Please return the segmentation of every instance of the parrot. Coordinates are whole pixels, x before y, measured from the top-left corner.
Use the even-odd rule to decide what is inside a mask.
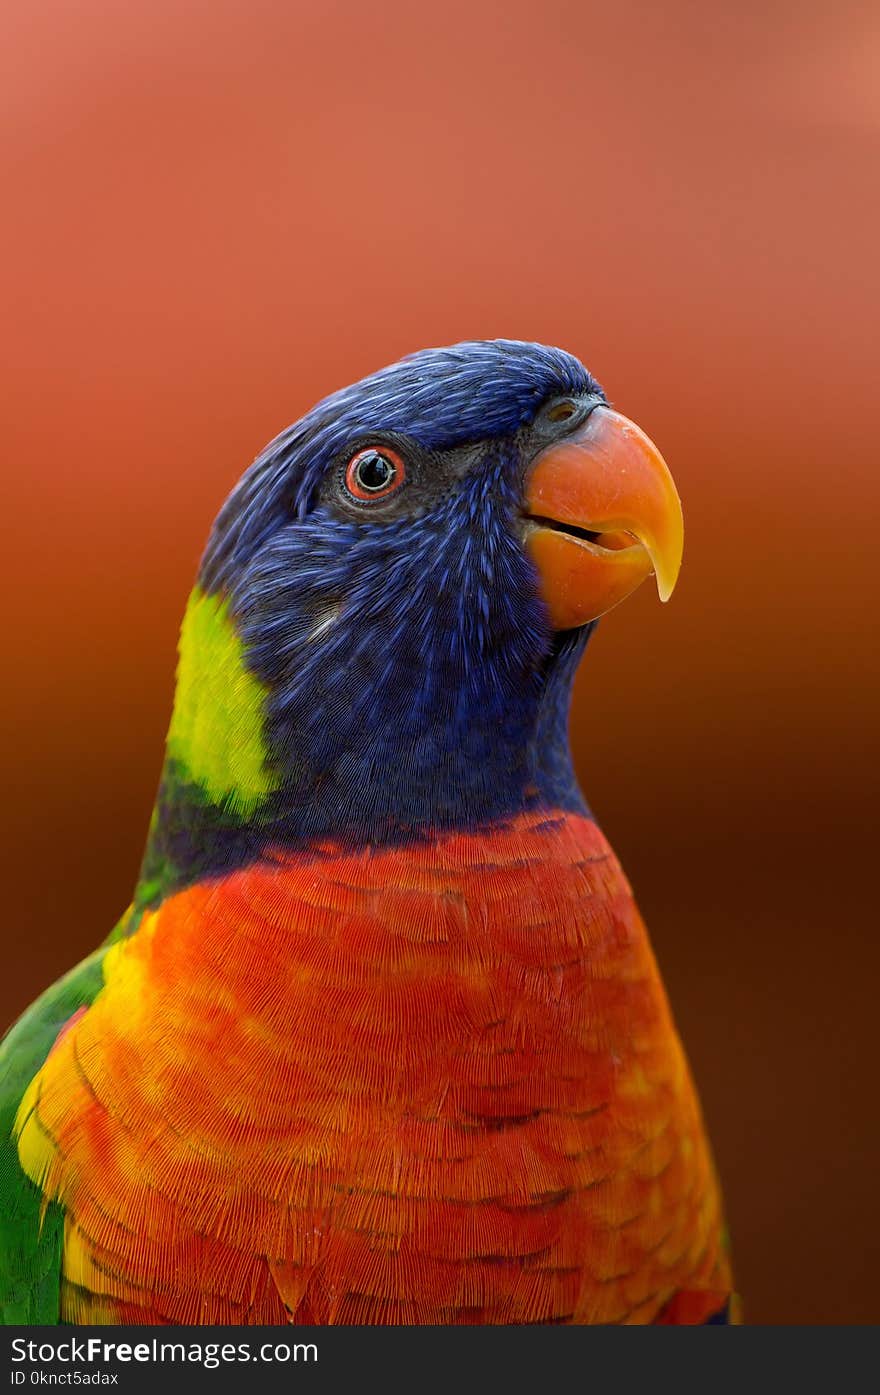
[[[692,1076],[633,891],[580,790],[568,737],[573,679],[597,622],[651,576],[666,601],[680,572],[684,530],[677,487],[656,445],[614,406],[578,358],[556,347],[499,338],[418,351],[325,398],[274,439],[244,473],[215,518],[181,624],[173,708],[143,862],[130,906],[98,949],[43,994],[5,1035],[0,1052],[0,1307],[5,1324],[704,1325],[738,1321],[720,1186]]]

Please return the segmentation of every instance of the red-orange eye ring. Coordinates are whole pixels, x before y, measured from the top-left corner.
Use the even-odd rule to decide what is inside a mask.
[[[406,473],[404,461],[398,453],[385,444],[361,448],[348,462],[345,473],[345,486],[351,496],[361,502],[370,502],[387,497],[401,487],[404,482]]]

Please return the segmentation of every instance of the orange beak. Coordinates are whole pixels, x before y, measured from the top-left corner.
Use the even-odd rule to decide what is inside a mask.
[[[683,548],[683,521],[679,496],[664,460],[649,438],[630,420],[605,406],[599,406],[575,433],[537,455],[526,478],[526,543],[540,576],[541,590],[555,630],[576,628],[603,615],[627,596],[651,573],[655,575],[661,602],[669,598],[677,580]]]

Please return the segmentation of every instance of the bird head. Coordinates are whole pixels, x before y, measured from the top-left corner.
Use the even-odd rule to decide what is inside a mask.
[[[323,400],[270,444],[247,471],[216,520],[183,627],[177,696],[162,787],[179,829],[182,801],[208,808],[216,825],[262,830],[261,838],[299,841],[335,835],[374,842],[497,817],[528,803],[578,804],[565,731],[571,677],[594,621],[654,572],[662,600],[671,593],[681,560],[682,528],[679,499],[660,454],[639,428],[611,409],[601,388],[577,359],[558,349],[511,341],[488,341],[419,352]]]

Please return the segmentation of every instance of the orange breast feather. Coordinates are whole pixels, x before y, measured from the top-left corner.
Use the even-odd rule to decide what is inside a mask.
[[[729,1288],[716,1187],[692,1085],[645,934],[625,879],[599,830],[586,818],[522,819],[490,834],[450,836],[402,850],[287,854],[176,894],[107,956],[105,990],[61,1038],[26,1096],[19,1118],[21,1162],[66,1212],[62,1317],[75,1322],[598,1322],[701,1321],[721,1305]]]

